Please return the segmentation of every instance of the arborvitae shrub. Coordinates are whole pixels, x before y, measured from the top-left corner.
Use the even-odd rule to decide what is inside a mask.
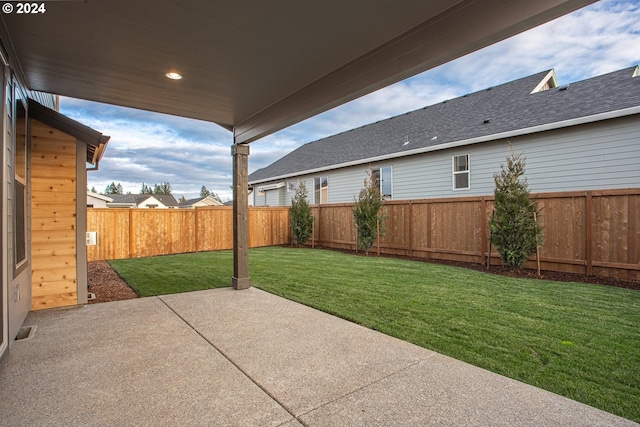
[[[307,191],[304,182],[301,182],[295,193],[289,213],[291,230],[294,243],[297,246],[301,246],[308,240],[312,233],[314,219],[307,198]]]
[[[494,175],[495,187],[495,210],[489,222],[491,233],[491,241],[497,248],[503,263],[511,269],[520,269],[528,258],[536,252],[537,245],[542,243],[542,228],[534,219],[534,213],[538,214],[537,207],[537,201],[531,199],[526,178],[524,177],[526,158],[519,154],[517,156],[511,148],[511,154],[507,158],[507,165],[501,164],[501,172]]]
[[[384,235],[385,230],[383,224],[385,216],[381,211],[384,201],[381,195],[378,187],[369,175],[364,181],[364,187],[360,190],[359,195],[353,208],[353,214],[357,232],[358,244],[358,248],[365,251],[367,255],[370,249],[375,242],[378,236],[378,228],[380,231],[380,236]]]

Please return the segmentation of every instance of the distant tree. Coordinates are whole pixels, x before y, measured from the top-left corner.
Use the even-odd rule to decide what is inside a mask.
[[[211,195],[211,192],[203,185],[201,188],[200,193],[200,197],[205,198]]]
[[[143,182],[141,187],[140,194],[153,194],[153,189],[149,186],[147,185]]]
[[[105,189],[105,194],[123,194],[123,189],[120,183],[116,185],[113,181],[112,183],[108,185]]]
[[[516,155],[510,146],[511,155],[507,157],[507,165],[501,164],[501,172],[494,175],[495,187],[495,211],[489,222],[491,233],[491,242],[496,245],[503,263],[511,269],[520,269],[528,258],[535,253],[542,239],[542,228],[534,219],[534,212],[537,216],[537,201],[531,199],[526,178],[523,178],[527,159],[520,154]]]
[[[97,193],[97,189],[96,191],[95,186],[93,186],[90,191],[93,193]]]
[[[370,249],[375,242],[378,236],[378,230],[380,231],[380,235],[384,235],[385,231],[383,224],[385,216],[381,211],[384,201],[378,186],[372,179],[370,171],[364,181],[364,186],[360,191],[353,209],[353,214],[357,232],[357,242],[360,249],[364,250],[367,255]]]
[[[171,195],[171,186],[169,182],[162,182],[164,183],[156,184],[154,185],[154,189],[153,193],[155,194],[162,195]]]
[[[186,197],[183,195],[179,198],[178,202],[179,204],[183,203],[187,201]]]
[[[289,213],[291,230],[293,239],[296,246],[301,246],[308,240],[312,233],[313,223],[314,219],[307,198],[308,194],[304,182],[301,182],[294,195]]]

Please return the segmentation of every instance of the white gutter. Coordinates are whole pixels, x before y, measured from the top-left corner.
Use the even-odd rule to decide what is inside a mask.
[[[267,182],[316,173],[342,168],[419,154],[486,142],[552,130],[628,116],[640,113],[640,106],[630,107],[630,108],[592,115],[520,129],[463,140],[455,141],[438,145],[399,152],[332,165],[292,173],[249,182],[250,185],[255,185],[263,182]]]
[[[281,188],[285,186],[285,184],[284,182],[280,182],[280,183],[271,184],[259,187],[258,190],[260,192]],[[272,179],[268,180],[271,181],[271,180]]]

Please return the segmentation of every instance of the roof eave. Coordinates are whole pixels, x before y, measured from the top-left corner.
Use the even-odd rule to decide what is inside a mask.
[[[87,162],[97,166],[97,165],[103,154],[110,137],[66,116],[39,103],[29,97],[28,104],[28,113],[30,117],[70,135],[92,147],[94,150],[88,150]]]
[[[248,182],[249,185],[258,185],[262,183],[280,180],[303,175],[307,175],[342,168],[387,160],[431,152],[491,141],[516,137],[541,132],[569,127],[628,116],[640,114],[640,106],[636,106],[629,108],[618,110],[556,122],[494,134],[462,140],[411,150],[399,152],[378,156],[337,164],[261,179]]]

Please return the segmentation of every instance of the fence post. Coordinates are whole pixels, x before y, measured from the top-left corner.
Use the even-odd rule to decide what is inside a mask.
[[[537,272],[537,276],[541,278],[540,267],[540,249],[538,236],[536,233],[536,254]],[[538,223],[537,218],[537,214],[534,210],[533,214],[533,218],[535,223],[536,223],[536,228]]]
[[[377,255],[379,258],[380,254],[380,223],[378,218],[377,220]]]
[[[322,205],[318,204],[318,210],[317,208],[318,216],[317,237],[318,241],[318,246],[320,246],[321,229],[320,225],[321,217],[321,206]]]
[[[429,202],[425,203],[426,207],[427,218],[426,222],[427,242],[426,240],[427,246],[427,250],[425,258],[430,258],[430,250],[432,245],[431,242],[432,226],[431,221],[432,223],[431,207]]]
[[[413,205],[412,200],[408,200],[408,207],[409,213],[408,211],[409,219],[409,256],[413,258]]]
[[[487,250],[487,222],[486,201],[486,197],[482,196],[481,199],[481,266],[486,264],[485,259],[486,261],[485,254]]]
[[[133,236],[134,237],[133,215],[133,208],[129,208],[129,213],[128,211],[129,217],[129,251],[128,258],[134,258],[134,246],[135,248]]]
[[[195,253],[199,252],[199,225],[198,212],[199,208],[198,207],[194,207],[194,230],[195,234],[194,238],[195,244]]]
[[[585,197],[586,197],[585,204],[585,222],[586,234],[585,238],[586,252],[586,275],[589,276],[593,275],[593,256],[592,252],[593,246],[592,247],[593,233],[593,213],[592,209],[593,205],[592,200],[592,192],[587,190]]]

